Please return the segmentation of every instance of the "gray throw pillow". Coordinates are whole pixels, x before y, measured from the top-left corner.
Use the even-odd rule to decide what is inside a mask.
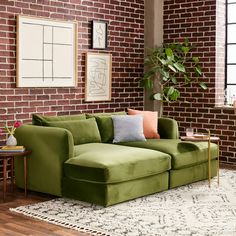
[[[141,115],[134,115],[130,116],[126,115],[121,115],[117,116],[112,116],[113,123],[114,129],[114,136],[113,143],[123,142],[134,141],[146,141],[145,137],[143,133],[143,116]]]

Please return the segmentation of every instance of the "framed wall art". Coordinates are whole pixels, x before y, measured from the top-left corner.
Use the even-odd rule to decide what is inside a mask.
[[[47,19],[22,16],[18,16],[17,23],[17,87],[67,87],[76,86],[77,76],[77,27],[76,22],[58,21]]]
[[[92,20],[92,48],[95,49],[106,49],[107,47],[107,22],[103,21]]]
[[[103,53],[87,53],[86,56],[86,82],[85,101],[104,101],[111,100],[111,87],[112,67],[112,55],[108,53],[107,54]]]

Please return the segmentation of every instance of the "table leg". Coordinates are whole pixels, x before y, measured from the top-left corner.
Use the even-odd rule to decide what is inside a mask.
[[[6,177],[7,173],[7,160],[6,156],[3,160],[3,201],[5,201],[6,195],[6,181],[7,175]]]
[[[12,193],[14,190],[14,178],[13,174],[14,168],[14,157],[12,157],[11,160],[11,181]]]
[[[208,132],[208,137],[209,135],[208,140],[208,177],[209,187],[211,187],[211,156],[210,141],[210,129]]]
[[[220,150],[220,143],[219,140],[217,144],[218,146],[218,154],[217,161],[218,159],[217,167],[217,171],[218,183],[218,187],[219,185],[219,168],[220,170],[219,166],[219,162]]]
[[[27,158],[28,157],[24,156],[24,184],[25,196],[26,198],[27,192]]]

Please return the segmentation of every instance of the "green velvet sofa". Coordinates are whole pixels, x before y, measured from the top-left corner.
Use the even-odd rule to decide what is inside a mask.
[[[179,139],[178,125],[175,120],[168,118],[158,118],[158,129],[161,139],[148,139],[147,141],[129,142],[115,144],[111,143],[113,134],[111,128],[112,124],[110,114],[105,113],[101,114],[79,115],[55,117],[43,117],[38,115],[34,115],[32,124],[25,124],[18,128],[16,132],[16,137],[19,145],[23,145],[32,151],[28,158],[28,181],[27,185],[29,190],[65,197],[73,198],[105,206],[108,206],[142,196],[162,191],[208,178],[208,149],[207,142],[184,142]],[[22,159],[15,158],[15,171],[16,185],[21,188],[24,188],[23,167]],[[211,158],[212,176],[215,176],[217,172],[217,160],[218,146],[215,144],[211,144]],[[86,127],[85,123],[92,122],[89,127],[97,125],[99,132],[95,133]],[[99,140],[88,136],[86,140],[77,133],[81,134],[86,131],[88,135],[99,136]],[[79,129],[75,128],[79,123]],[[60,123],[59,127],[56,125]]]

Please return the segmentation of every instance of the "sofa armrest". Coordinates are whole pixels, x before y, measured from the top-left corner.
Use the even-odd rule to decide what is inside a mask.
[[[17,139],[18,145],[24,145],[27,149],[32,150],[32,153],[28,156],[27,161],[27,168],[28,188],[32,190],[51,194],[61,196],[61,183],[63,172],[63,164],[68,158],[73,157],[74,142],[72,135],[68,130],[60,128],[51,127],[47,127],[32,125],[23,125],[17,129],[15,135]],[[24,187],[23,176],[23,162],[22,158],[15,158],[15,171],[16,183],[18,187]]]
[[[161,138],[164,139],[178,139],[179,137],[179,131],[177,121],[175,120],[174,119],[161,117],[162,118],[158,118],[158,133],[159,133]]]

